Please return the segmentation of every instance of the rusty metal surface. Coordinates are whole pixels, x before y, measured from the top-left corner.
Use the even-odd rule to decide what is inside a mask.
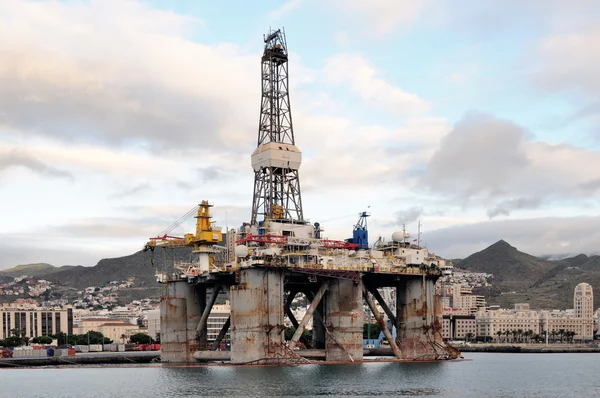
[[[187,300],[185,296],[185,292],[180,288],[179,283],[172,283],[167,285],[167,290],[161,300],[161,360],[169,362],[186,362],[187,358]]]
[[[404,359],[425,360],[441,359],[452,355],[449,349],[443,342],[441,338],[441,301],[435,294],[435,278],[413,277],[407,279],[397,286],[398,307],[397,305],[398,331],[399,331],[397,340],[402,351]]]
[[[231,318],[230,325],[232,349],[231,354],[232,362],[237,364],[300,363],[302,359],[298,352],[285,345],[283,317],[293,297],[286,298],[284,291],[285,282],[288,281],[287,289],[303,293],[312,300],[322,283],[328,281],[330,288],[314,309],[313,320],[313,348],[324,350],[327,362],[347,362],[363,360],[362,342],[363,322],[362,281],[319,276],[313,280],[297,273],[291,273],[282,269],[253,268],[237,270],[236,275],[237,284],[231,285]],[[392,277],[396,290],[396,317],[388,315],[397,328],[397,347],[402,360],[430,360],[457,357],[457,353],[443,343],[441,335],[441,300],[435,293],[435,277],[423,275]],[[172,281],[165,284],[161,300],[161,320],[162,360],[166,362],[185,362],[194,361],[194,353],[205,348],[196,332],[207,303],[207,286],[232,283],[233,279],[213,278],[210,284],[203,282],[195,285],[182,281]],[[370,290],[381,303],[385,304],[381,296],[375,293],[378,287],[390,285],[390,280],[373,279],[374,274],[364,274],[364,279],[368,280]],[[388,313],[390,306],[382,305]]]
[[[277,270],[255,269],[240,270],[240,284],[231,287],[231,343],[232,363],[267,362],[288,357],[284,344],[283,305],[284,295],[283,288],[284,282],[283,273]]]
[[[356,283],[350,280],[337,280],[331,282],[326,305],[325,327],[326,335],[326,361],[332,361],[351,362],[362,361],[363,355],[363,326],[364,312],[362,298],[362,293],[363,287],[361,282]]]

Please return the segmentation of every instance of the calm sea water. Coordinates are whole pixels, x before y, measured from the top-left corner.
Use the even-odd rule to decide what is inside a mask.
[[[255,397],[308,397],[331,396],[351,397],[394,396],[476,397],[597,397],[600,393],[600,354],[465,354],[471,361],[448,363],[372,363],[356,365],[305,365],[294,367],[241,367],[173,368],[149,366],[121,367],[85,367],[16,369],[0,370],[0,397],[112,397],[190,397],[201,396],[228,397],[232,396]]]

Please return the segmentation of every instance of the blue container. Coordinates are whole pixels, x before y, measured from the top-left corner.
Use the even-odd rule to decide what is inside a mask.
[[[54,355],[54,348],[50,348],[52,347],[48,348],[47,349],[47,356],[49,357],[53,357]]]

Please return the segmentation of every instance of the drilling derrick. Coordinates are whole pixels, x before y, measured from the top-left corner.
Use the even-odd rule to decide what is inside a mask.
[[[254,225],[266,219],[293,222],[304,222],[302,207],[299,176],[298,172],[301,162],[301,153],[295,145],[288,87],[288,55],[285,32],[278,30],[269,32],[264,38],[264,50],[261,60],[262,95],[257,147],[250,158],[255,174],[251,224]]]

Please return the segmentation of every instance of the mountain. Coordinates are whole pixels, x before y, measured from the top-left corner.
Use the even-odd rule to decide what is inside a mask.
[[[13,277],[18,277],[23,275],[34,276],[39,276],[51,274],[57,272],[66,270],[75,267],[73,266],[68,266],[56,267],[52,265],[45,263],[36,263],[32,264],[28,264],[18,265],[12,268],[0,270],[0,276]]]
[[[134,277],[134,285],[125,292],[120,292],[118,297],[130,299],[152,298],[160,296],[160,286],[155,279],[155,273],[156,269],[165,270],[173,270],[173,261],[191,261],[191,248],[173,249],[156,248],[154,252],[147,252],[139,251],[131,255],[115,258],[102,259],[95,267],[87,267],[79,266],[54,272],[43,276],[48,280],[60,285],[80,290],[93,286],[101,287],[112,281],[124,281]]]
[[[553,266],[551,261],[544,260],[519,251],[504,240],[500,240],[482,251],[473,254],[455,264],[457,267],[470,270],[476,272],[482,272],[489,273],[494,275],[494,282],[498,284],[507,284],[513,287],[526,287],[540,278],[548,272]]]
[[[455,263],[456,267],[476,272],[490,273],[494,275],[492,287],[475,289],[473,293],[485,295],[488,304],[497,304],[505,308],[510,308],[516,303],[530,303],[532,308],[543,309],[565,309],[573,307],[573,295],[575,286],[582,282],[590,283],[596,290],[594,297],[594,308],[600,307],[600,256],[589,256],[582,254],[572,257],[559,260],[549,260],[536,257],[520,251],[502,239],[487,248]]]

